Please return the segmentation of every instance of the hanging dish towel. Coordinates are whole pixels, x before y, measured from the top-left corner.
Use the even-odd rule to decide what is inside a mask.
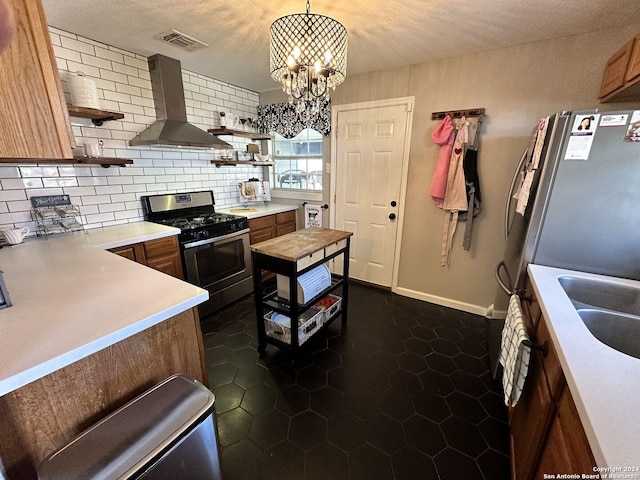
[[[502,333],[501,348],[499,362],[504,368],[502,381],[504,392],[504,399],[507,406],[515,406],[520,397],[528,370],[531,348],[523,344],[528,338],[518,295],[512,295],[510,300],[504,327]]]
[[[446,191],[449,168],[455,135],[455,129],[451,117],[447,115],[433,133],[432,138],[434,142],[441,147],[439,152],[436,166],[429,191],[429,195],[438,203],[443,201]]]

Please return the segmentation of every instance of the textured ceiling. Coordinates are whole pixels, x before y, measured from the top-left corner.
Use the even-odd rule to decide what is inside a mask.
[[[311,12],[330,16],[344,24],[349,35],[347,76],[372,71],[516,45],[640,22],[640,0],[315,0],[311,3]],[[184,68],[259,92],[273,90],[279,87],[269,76],[269,28],[273,20],[281,16],[305,11],[305,0],[192,0],[43,0],[48,22],[51,26],[146,56],[157,53],[181,60]],[[211,46],[191,53],[154,38],[173,28],[207,43]]]

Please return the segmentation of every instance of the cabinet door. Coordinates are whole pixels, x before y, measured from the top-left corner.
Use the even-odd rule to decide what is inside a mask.
[[[277,236],[276,225],[276,215],[268,215],[249,220],[250,234],[250,244],[254,244],[274,238]]]
[[[136,260],[135,252],[133,246],[129,246],[118,249],[114,249],[110,250],[111,252],[128,259],[133,261],[137,261]]]
[[[510,419],[511,433],[511,452],[512,470],[517,480],[526,480],[531,479],[540,455],[555,408],[548,388],[542,363],[542,356],[538,351],[532,351],[528,373],[520,400],[512,410]]]
[[[572,398],[569,389],[565,386],[559,399],[557,412],[552,422],[548,437],[541,455],[535,478],[544,478],[544,474],[553,474],[559,472],[577,474],[593,475],[593,468],[596,464]]]
[[[279,236],[296,231],[296,211],[289,211],[276,214],[276,235]]]
[[[109,249],[109,251],[123,257],[136,262],[146,265],[146,261],[144,249],[141,243],[134,244],[125,246],[112,249]]]
[[[0,53],[0,131],[0,157],[9,158],[71,158],[74,144],[70,122],[43,8],[39,0],[10,0],[9,4],[14,8],[18,25],[16,35],[7,49]]]
[[[151,259],[147,259],[147,264],[149,267],[157,270],[180,279],[183,279],[183,273],[181,261],[180,257],[177,255],[171,255],[164,257],[158,257]]]
[[[172,255],[179,254],[179,247],[176,235],[144,242],[144,247],[147,260],[159,257],[163,257]]]
[[[634,37],[634,44],[630,56],[627,69],[625,78],[625,82],[632,82],[635,80],[640,80],[640,60],[640,32]]]
[[[146,259],[146,264],[150,267],[180,279],[184,278],[183,273],[181,256],[179,248],[179,244],[176,236],[170,236],[154,240],[144,242],[144,248]]]
[[[624,85],[626,72],[634,41],[634,38],[628,42],[610,58],[606,65],[600,91],[599,98],[602,98],[620,88]]]
[[[548,329],[546,319],[542,315],[537,332],[537,342],[542,345],[547,342],[548,350],[547,355],[543,359],[543,366],[551,397],[555,400],[559,398],[562,388],[566,382],[559,359]]]

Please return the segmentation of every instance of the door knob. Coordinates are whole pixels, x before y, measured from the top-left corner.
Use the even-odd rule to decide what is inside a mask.
[[[397,202],[395,201],[391,201],[390,204],[393,208],[394,207],[397,205]]]
[[[390,213],[388,218],[391,220],[394,220],[396,218],[396,214],[394,213]]]

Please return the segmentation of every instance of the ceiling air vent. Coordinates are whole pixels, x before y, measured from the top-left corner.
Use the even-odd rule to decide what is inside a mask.
[[[188,35],[187,35],[176,30],[172,30],[170,33],[161,34],[158,38],[166,42],[174,45],[187,51],[191,51],[205,47],[209,47],[209,45]]]

